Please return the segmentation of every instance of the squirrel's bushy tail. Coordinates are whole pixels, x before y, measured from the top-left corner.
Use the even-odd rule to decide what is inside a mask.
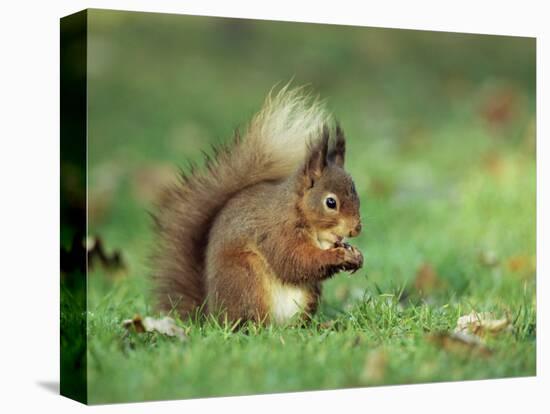
[[[268,95],[260,112],[254,116],[242,138],[237,132],[232,143],[214,149],[214,156],[206,158],[206,165],[203,171],[195,171],[187,176],[182,173],[182,180],[166,190],[160,202],[160,208],[155,217],[158,234],[158,243],[156,253],[153,258],[153,274],[160,307],[166,311],[175,310],[184,318],[204,303],[206,295],[203,271],[205,254],[210,228],[216,216],[226,203],[242,189],[266,180],[274,180],[288,177],[303,163],[310,141],[318,136],[328,117],[319,102],[304,94],[302,88],[289,89],[287,85],[277,93]]]

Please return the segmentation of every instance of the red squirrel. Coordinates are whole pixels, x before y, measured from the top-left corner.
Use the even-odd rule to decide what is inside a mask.
[[[181,174],[181,180],[164,191],[155,217],[158,245],[153,258],[153,278],[160,309],[164,311],[177,311],[182,319],[198,313],[211,314],[232,322],[285,323],[296,317],[307,319],[316,312],[321,294],[321,283],[341,270],[356,272],[363,264],[362,252],[345,242],[344,238],[357,236],[361,230],[359,199],[351,176],[344,170],[345,138],[341,127],[329,128],[329,118],[321,104],[304,93],[302,88],[291,89],[287,85],[277,93],[268,95],[260,112],[255,115],[242,137],[237,131],[231,143],[215,148],[212,157],[207,156],[204,170]]]

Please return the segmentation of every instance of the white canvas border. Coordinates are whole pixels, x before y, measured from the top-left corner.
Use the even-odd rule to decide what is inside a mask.
[[[56,2],[6,2],[2,5],[0,85],[1,96],[0,183],[3,199],[0,217],[2,264],[1,314],[3,319],[1,349],[2,406],[11,406],[11,411],[41,410],[63,412],[86,410],[108,412],[195,412],[200,410],[282,412],[316,411],[385,412],[540,412],[546,408],[543,390],[548,389],[548,359],[544,351],[548,346],[548,331],[544,329],[548,316],[548,306],[542,298],[548,295],[546,277],[548,265],[548,215],[548,185],[542,187],[548,176],[548,152],[542,137],[548,133],[548,83],[544,73],[549,73],[549,39],[544,2],[526,1],[511,4],[495,1],[476,1],[355,2],[341,0],[337,2],[303,2],[280,0],[276,2],[135,0],[99,1],[64,0]],[[538,67],[537,86],[537,159],[538,164],[537,227],[537,293],[538,299],[537,378],[530,378],[384,387],[303,393],[118,405],[85,408],[48,390],[58,379],[59,366],[58,321],[59,296],[58,291],[59,161],[59,17],[89,7],[311,22],[529,36],[537,36]]]

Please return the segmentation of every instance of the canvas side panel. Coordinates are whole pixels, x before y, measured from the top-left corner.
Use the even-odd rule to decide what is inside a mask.
[[[86,311],[87,297],[85,236],[86,238],[86,200],[87,110],[87,11],[82,11],[61,19],[60,30],[60,169],[61,258],[60,315],[60,391],[62,395],[83,403],[87,403],[87,370]]]

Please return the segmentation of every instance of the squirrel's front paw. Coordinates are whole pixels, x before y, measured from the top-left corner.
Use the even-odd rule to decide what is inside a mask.
[[[363,263],[363,256],[361,252],[356,248],[344,242],[342,245],[334,249],[337,253],[339,260],[338,266],[342,269],[340,270],[351,271],[352,274],[362,267]]]

